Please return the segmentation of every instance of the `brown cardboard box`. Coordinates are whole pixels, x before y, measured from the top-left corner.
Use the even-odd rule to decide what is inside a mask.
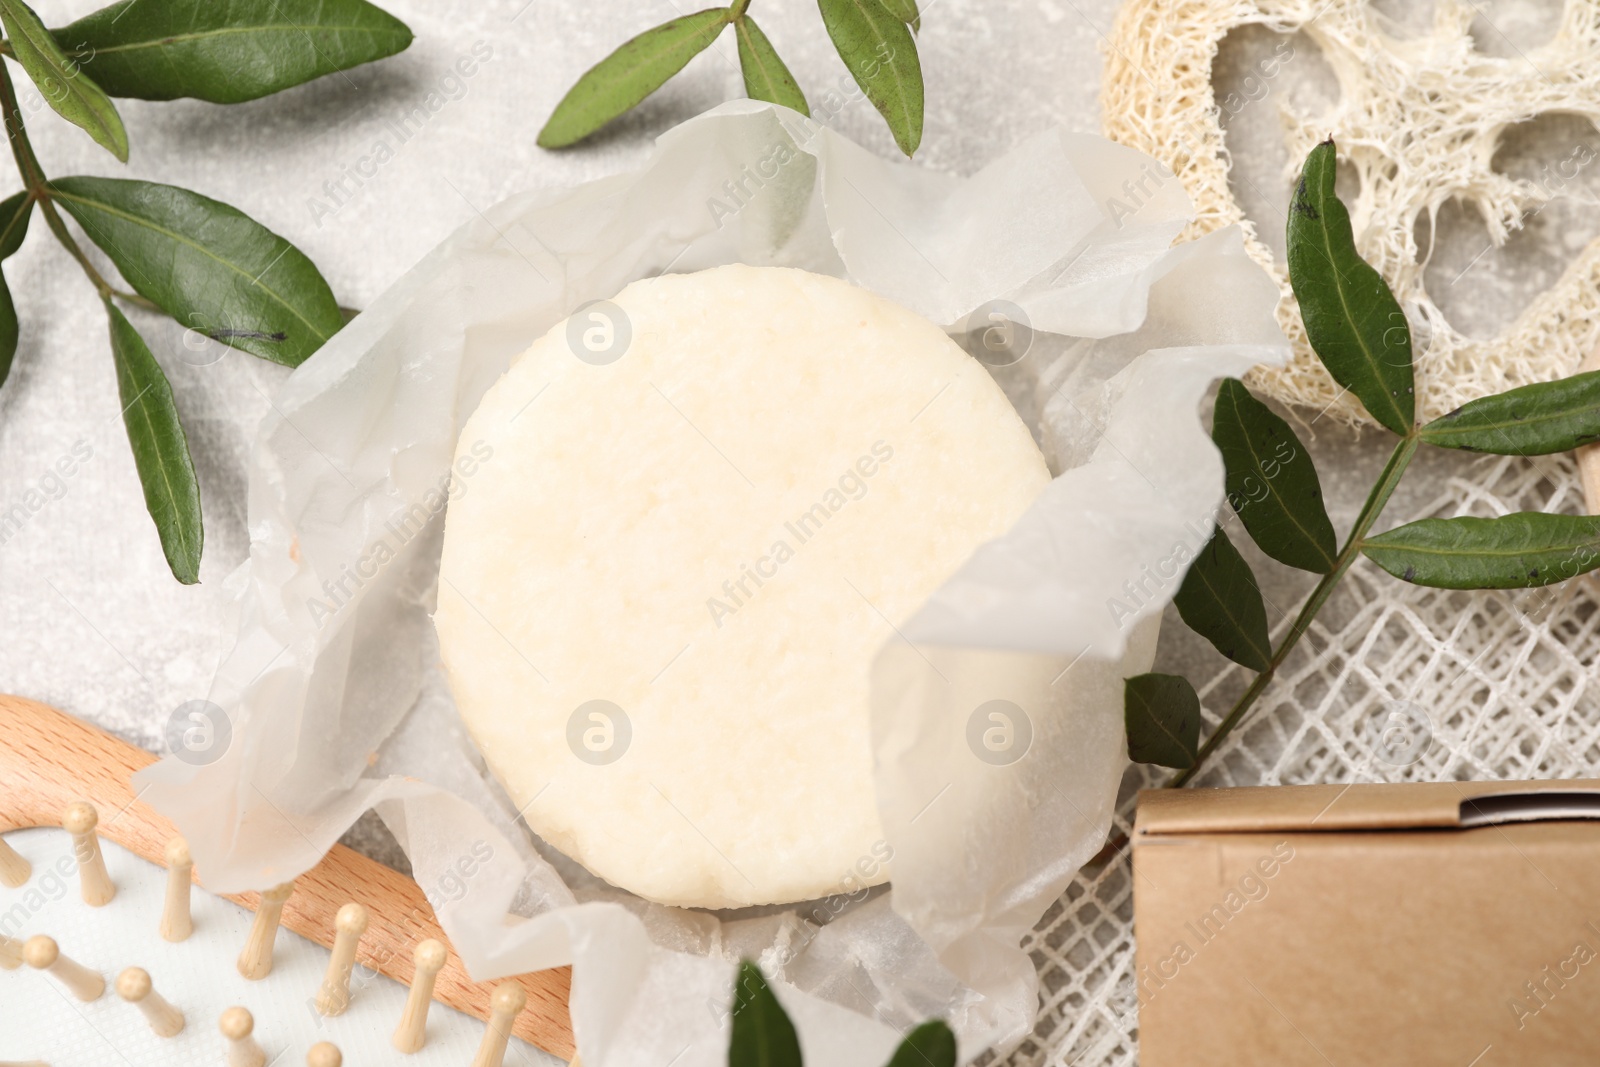
[[[1133,838],[1141,1067],[1392,1065],[1411,1067],[1548,1067],[1600,1064],[1600,820],[1600,780],[1168,790],[1142,793]]]

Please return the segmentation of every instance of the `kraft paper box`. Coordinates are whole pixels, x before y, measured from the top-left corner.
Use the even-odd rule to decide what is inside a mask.
[[[1411,1067],[1559,1067],[1600,1062],[1600,780],[1168,790],[1142,793],[1133,838],[1141,1067],[1392,1065]]]

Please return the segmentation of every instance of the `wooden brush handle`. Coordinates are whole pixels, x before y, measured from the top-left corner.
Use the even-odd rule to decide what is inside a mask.
[[[129,781],[133,772],[155,762],[154,756],[43,704],[0,694],[0,830],[61,826],[62,811],[75,800],[90,800],[100,811],[98,833],[151,862],[163,866],[166,845],[178,832],[172,823],[135,797]],[[420,887],[408,877],[337,844],[315,868],[296,879],[296,891],[285,906],[281,925],[329,949],[335,940],[335,918],[340,907],[352,901],[365,905],[372,918],[357,955],[362,965],[408,985],[413,977],[413,949],[424,938],[448,941]],[[518,1015],[513,1033],[539,1047],[568,1060],[574,1051],[567,1005],[571,968],[558,968],[518,977],[527,994],[527,1009]],[[434,999],[487,1022],[494,983],[473,982],[453,953],[436,980]],[[253,911],[258,906],[258,893],[225,897]],[[155,938],[158,916],[150,916],[150,931]]]

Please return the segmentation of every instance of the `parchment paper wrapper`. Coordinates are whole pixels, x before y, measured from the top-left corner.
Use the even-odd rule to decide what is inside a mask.
[[[182,828],[209,889],[256,890],[308,870],[365,809],[376,807],[402,843],[461,957],[479,980],[573,963],[572,1018],[587,1067],[724,1064],[733,969],[739,955],[759,957],[796,1020],[809,1064],[879,1067],[907,1026],[934,1015],[951,1020],[966,1058],[1025,1036],[1035,1019],[1037,976],[1019,941],[1104,839],[1125,763],[1120,678],[1149,669],[1158,617],[1221,502],[1221,463],[1202,429],[1198,407],[1211,381],[1287,355],[1272,312],[1278,294],[1231,229],[1172,250],[1191,208],[1180,184],[1148,157],[1095,136],[1045,133],[966,180],[882,159],[792,112],[741,100],[665,133],[645,168],[576,188],[513,196],[460,229],[287,380],[259,432],[249,484],[250,561],[236,572],[240,634],[211,691],[231,726],[231,744],[210,763],[179,752],[139,776],[146,798]],[[795,266],[850,279],[953,329],[993,327],[986,302],[1006,300],[1035,333],[996,360],[977,331],[962,337],[990,363],[1060,475],[1012,532],[981,549],[878,655],[871,680],[877,793],[892,859],[893,886],[790,907],[721,915],[655,906],[604,885],[531,838],[465,734],[439,672],[432,624],[443,509],[471,480],[450,475],[456,435],[484,392],[527,345],[586,301],[607,298],[638,277],[736,262]]]

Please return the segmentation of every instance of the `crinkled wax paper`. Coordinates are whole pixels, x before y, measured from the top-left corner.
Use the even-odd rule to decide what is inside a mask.
[[[1206,539],[1221,492],[1221,463],[1202,430],[1199,405],[1211,381],[1287,355],[1273,316],[1276,288],[1246,256],[1236,230],[1171,249],[1191,210],[1179,183],[1146,156],[1093,136],[1047,132],[967,179],[882,159],[792,112],[741,100],[665,133],[645,168],[571,189],[515,195],[459,230],[286,381],[255,443],[249,501],[252,557],[236,574],[240,631],[210,694],[231,721],[232,741],[220,759],[198,766],[171,756],[141,776],[147,799],[181,826],[207,885],[218,892],[261,888],[308,870],[364,810],[375,806],[400,839],[463,961],[480,980],[572,963],[572,1018],[587,1067],[724,1063],[733,968],[740,955],[760,958],[796,1019],[810,1064],[879,1067],[907,1025],[938,1014],[958,1029],[963,1057],[1020,1039],[1034,1021],[1037,976],[1018,942],[1104,838],[1124,761],[1120,679],[1151,663],[1158,617],[1189,554]],[[604,885],[530,836],[464,733],[440,673],[431,624],[444,507],[469,481],[449,477],[457,433],[485,390],[533,340],[588,300],[608,298],[636,278],[736,261],[794,266],[847,278],[950,328],[986,361],[1037,435],[1058,477],[1012,532],[981,549],[879,653],[871,680],[877,792],[892,857],[893,886],[808,904],[721,915],[652,905]],[[996,299],[1035,331],[997,360],[982,344]]]

